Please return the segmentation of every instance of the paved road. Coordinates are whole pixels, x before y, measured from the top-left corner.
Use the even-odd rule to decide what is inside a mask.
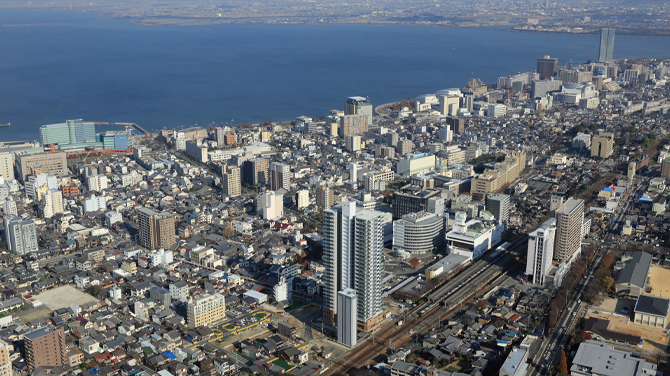
[[[530,365],[527,375],[533,376],[542,375],[550,375],[552,366],[556,364],[573,327],[578,321],[584,305],[582,301],[584,294],[591,279],[595,277],[595,273],[603,256],[614,243],[615,234],[611,233],[624,218],[632,202],[643,189],[639,186],[629,191],[620,206],[620,210],[615,211],[615,223],[610,223],[604,234],[606,234],[603,240],[605,244],[599,249],[582,279],[578,284],[572,297],[558,320],[554,331],[551,336],[540,349],[535,363]],[[646,184],[650,178],[644,178],[641,185]]]

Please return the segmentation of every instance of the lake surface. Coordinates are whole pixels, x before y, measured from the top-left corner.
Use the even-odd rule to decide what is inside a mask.
[[[251,122],[292,119],[302,115],[317,117],[328,115],[330,109],[342,109],[347,96],[370,96],[373,106],[453,87],[463,87],[469,78],[479,77],[486,83],[495,83],[497,77],[536,69],[536,58],[547,54],[558,58],[561,66],[570,61],[578,63],[597,59],[599,36],[523,33],[477,28],[465,29],[424,26],[327,24],[323,25],[226,25],[150,27],[113,19],[102,19],[93,14],[69,12],[3,11],[0,15],[0,123],[12,123],[11,128],[0,128],[0,141],[38,139],[38,126],[76,118],[105,122],[135,122],[147,129],[177,128],[198,125]],[[670,38],[652,38],[616,36],[614,58],[670,57]]]

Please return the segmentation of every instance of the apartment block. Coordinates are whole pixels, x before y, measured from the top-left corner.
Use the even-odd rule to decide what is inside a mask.
[[[603,159],[609,158],[613,154],[614,138],[614,134],[612,133],[600,132],[598,136],[593,136],[591,144],[591,157],[599,157]]]
[[[556,232],[556,218],[551,218],[539,224],[529,235],[529,238],[527,251],[526,276],[527,281],[535,285],[544,285],[546,276],[551,267],[554,254],[554,247]]]
[[[195,328],[203,326],[208,326],[219,322],[225,319],[225,299],[223,295],[217,293],[213,294],[209,294],[205,293],[188,301],[187,310],[187,323],[191,328]]]
[[[223,175],[223,182],[222,182],[224,194],[230,197],[235,197],[241,195],[241,182],[240,169],[235,166],[228,166],[225,173]]]
[[[151,250],[163,248],[164,249],[170,249],[175,243],[175,220],[173,215],[167,212],[157,213],[150,209],[146,208],[139,208],[137,211],[139,215],[139,232],[140,244],[146,248]]]
[[[575,255],[581,252],[581,243],[584,212],[584,201],[570,198],[561,205],[555,212],[556,224],[556,235],[554,255],[554,259],[562,262],[572,260]]]
[[[66,354],[67,350],[65,342],[65,334],[62,326],[54,329],[47,327],[30,332],[24,336],[25,358],[28,370],[32,372],[37,368],[42,366],[61,367],[68,365]]]

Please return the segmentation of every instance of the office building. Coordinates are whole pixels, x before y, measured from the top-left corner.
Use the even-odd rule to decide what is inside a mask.
[[[20,175],[15,177],[22,182],[26,181],[28,175],[32,174],[32,168],[39,167],[42,173],[47,173],[59,177],[64,177],[70,175],[67,166],[66,152],[54,152],[52,153],[46,153],[24,154],[16,157],[16,170]]]
[[[659,375],[656,364],[647,362],[645,359],[632,352],[619,350],[600,341],[588,340],[579,344],[579,347],[572,361],[572,365],[570,369],[570,375],[575,376],[626,376]]]
[[[42,196],[40,207],[43,219],[51,218],[57,214],[63,213],[64,209],[62,193],[60,190],[54,189],[47,189]]]
[[[448,254],[456,254],[468,257],[473,260],[477,260],[486,252],[501,242],[502,234],[505,229],[505,225],[496,221],[486,221],[474,219],[466,221],[467,217],[466,213],[460,211],[455,214],[455,223],[452,230],[447,233],[446,237]]]
[[[243,183],[248,184],[252,186],[257,188],[261,187],[265,187],[269,182],[269,161],[266,159],[256,158],[250,160],[244,161],[243,165],[242,174]]]
[[[556,236],[554,258],[559,261],[570,261],[581,252],[581,246],[582,232],[584,213],[584,201],[570,198],[562,204],[555,212],[556,224]]]
[[[405,176],[410,176],[416,174],[424,174],[433,171],[435,168],[435,156],[427,153],[411,153],[399,159],[397,165],[397,174]]]
[[[38,243],[36,229],[36,224],[31,220],[23,220],[14,214],[7,215],[5,212],[4,222],[5,236],[5,241],[7,249],[19,255],[23,255],[32,252],[38,251]]]
[[[75,120],[68,120],[64,123],[60,123],[41,126],[39,131],[40,135],[41,144],[45,146],[50,145],[57,145],[80,144],[96,142],[95,126],[93,122],[85,122],[81,119],[77,119]]]
[[[351,135],[345,135],[345,149],[350,152],[354,152],[362,150],[361,149],[361,136],[359,135],[349,134]]]
[[[399,136],[398,133],[394,132],[390,132],[385,135],[385,137],[386,145],[392,147],[396,147],[397,144],[399,140]]]
[[[603,159],[607,159],[613,154],[614,138],[614,134],[612,133],[600,132],[598,136],[593,136],[591,146],[591,157],[599,157]]]
[[[554,77],[558,70],[558,58],[552,58],[548,55],[546,55],[542,58],[537,58],[537,72],[541,79],[546,79],[552,77]]]
[[[223,175],[222,183],[224,195],[231,197],[235,197],[241,195],[241,186],[240,169],[235,166],[227,166],[226,171]]]
[[[368,131],[369,123],[368,119],[368,115],[361,114],[359,115],[346,115],[342,117],[342,123],[339,129],[339,136],[343,138],[347,135],[351,134],[355,134],[360,135]]]
[[[368,332],[381,322],[381,305],[383,256],[382,258],[384,227],[388,222],[387,214],[376,211],[358,209],[354,202],[346,202],[339,206],[325,210],[324,214],[323,237],[323,257],[325,269],[323,279],[324,286],[323,295],[324,299],[323,310],[324,324],[333,327],[336,323],[336,314],[338,310],[338,292],[348,289],[354,289],[357,296],[357,312],[356,316],[359,330]]]
[[[226,318],[225,309],[225,299],[223,295],[217,293],[213,294],[204,293],[188,300],[187,309],[187,322],[188,326],[195,329],[199,327],[212,325],[221,321]]]
[[[457,115],[460,104],[460,97],[453,95],[440,95],[438,99],[439,99],[439,112],[443,115],[450,115],[452,116]]]
[[[400,155],[405,155],[412,152],[414,145],[412,141],[407,139],[399,140],[396,146],[396,152]]]
[[[363,115],[367,116],[367,124],[370,125],[373,123],[373,107],[368,97],[353,96],[355,97],[349,97],[345,103],[344,112],[345,115]]]
[[[283,217],[283,197],[281,193],[269,190],[264,192],[259,195],[260,203],[260,210],[262,214],[263,219],[268,220]]]
[[[320,186],[316,188],[316,203],[317,207],[324,209],[329,208],[334,205],[334,190],[326,186]]]
[[[305,208],[309,206],[309,191],[307,190],[301,190],[296,193],[296,197],[297,209],[301,209]]]
[[[122,150],[126,150],[132,147],[130,140],[130,131],[108,131],[96,135],[96,142],[103,144],[103,149],[107,150],[111,149]]]
[[[551,218],[537,225],[529,235],[529,240],[528,240],[526,269],[525,273],[527,282],[536,285],[544,285],[547,274],[551,268],[554,252],[554,247],[556,231],[556,218]]]
[[[602,28],[601,33],[599,51],[598,62],[607,62],[613,60],[613,56],[615,33],[615,28]]]
[[[510,196],[503,194],[487,194],[485,203],[486,205],[486,209],[493,214],[496,220],[507,225],[509,221],[510,213]]]
[[[99,210],[105,210],[106,208],[106,200],[104,196],[98,196],[94,195],[89,198],[85,200],[84,205],[85,212],[95,212]]]
[[[14,176],[13,156],[11,152],[7,152],[5,153],[0,153],[0,174],[5,180],[14,179],[15,175]]]
[[[275,162],[271,162],[269,166],[270,178],[270,189],[276,191],[280,189],[290,190],[290,184],[291,174],[290,167],[286,164]]]
[[[63,367],[69,365],[66,355],[67,350],[65,341],[66,337],[62,326],[57,328],[44,328],[35,330],[25,335],[24,336],[25,359],[27,368],[31,372],[37,368],[42,366],[55,367]]]
[[[353,288],[348,288],[338,292],[337,317],[337,341],[349,347],[355,346],[357,341],[357,297],[356,292]]]
[[[429,190],[414,192],[394,192],[392,206],[394,219],[399,219],[408,214],[412,213],[416,213],[424,211],[429,212],[430,201],[441,199],[442,190],[438,189],[433,190]]]
[[[531,98],[543,98],[549,93],[560,91],[563,83],[562,81],[557,79],[551,78],[551,79],[531,81]]]
[[[419,212],[404,215],[401,219],[393,222],[393,248],[410,254],[441,253],[445,252],[445,218],[441,215],[437,213]]]
[[[139,217],[139,240],[141,245],[149,250],[160,249],[170,249],[175,243],[175,220],[173,215],[167,212],[157,213],[150,209],[142,207],[137,210]]]

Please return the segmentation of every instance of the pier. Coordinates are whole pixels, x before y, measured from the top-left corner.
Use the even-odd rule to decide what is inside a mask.
[[[132,127],[136,129],[144,134],[146,134],[150,133],[135,123],[130,123],[116,122],[118,123],[113,123],[113,125],[123,126]]]

